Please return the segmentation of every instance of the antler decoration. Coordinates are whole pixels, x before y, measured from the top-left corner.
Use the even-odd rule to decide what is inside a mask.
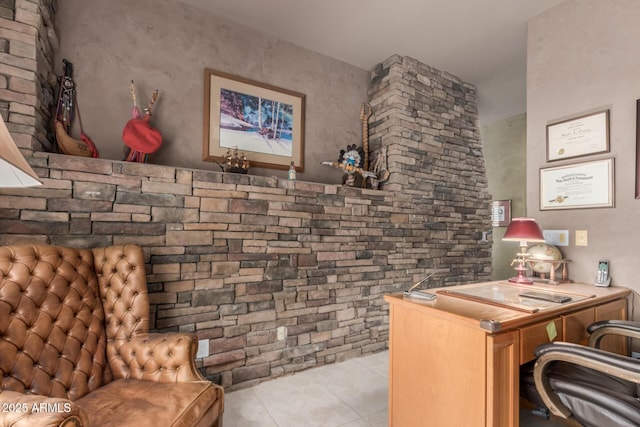
[[[370,104],[364,103],[361,108],[360,118],[362,123],[362,129],[363,147],[364,155],[363,168],[365,171],[369,171],[369,148],[368,144],[369,140],[368,129],[368,120],[372,113],[372,110]]]
[[[157,100],[159,94],[159,90],[155,90],[149,102],[148,106],[145,110],[145,114],[149,115],[150,116],[152,115],[151,111],[153,106]]]
[[[133,106],[131,111],[132,115],[132,117],[136,118],[140,118],[141,115],[139,109],[137,105],[137,101],[136,88],[133,80],[131,80],[130,91],[131,96],[133,101]]]

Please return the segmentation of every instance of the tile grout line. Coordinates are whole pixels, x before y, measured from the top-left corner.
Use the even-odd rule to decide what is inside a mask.
[[[323,382],[322,384],[319,384],[339,400],[347,407],[360,416],[358,418],[341,425],[347,425],[356,421],[362,421],[371,427],[371,423],[366,419],[367,415],[361,413],[360,411],[353,407],[346,401],[329,389],[328,389]],[[361,367],[366,369],[370,373],[368,374],[373,376],[380,377],[384,382],[388,381],[388,379],[366,364],[360,363]],[[372,415],[374,414],[367,414]]]
[[[298,383],[303,384],[315,378],[315,384],[323,389],[326,393],[330,395],[357,416],[353,419],[339,425],[344,426],[359,422],[370,427],[374,425],[365,417],[372,417],[377,413],[363,414],[328,387],[333,383],[328,383],[324,380],[330,377],[321,373],[317,371],[324,369],[328,371],[335,368],[338,364],[329,364],[317,368],[295,373],[291,376]],[[380,364],[385,362],[377,359],[375,363],[358,363],[359,367],[363,368],[366,376],[378,378],[384,382],[388,382],[388,378],[381,372]],[[250,387],[254,389],[253,394],[276,427],[288,427],[278,423],[276,417],[273,412],[273,408],[270,408],[262,398],[262,393],[258,392],[257,389],[266,382]],[[275,398],[278,400],[286,400],[290,393],[286,393]],[[347,374],[340,378],[343,379],[349,377]],[[320,373],[320,380],[316,377]],[[348,363],[349,361],[339,362],[342,363]],[[348,365],[344,368],[348,371]],[[349,359],[352,361],[356,359]],[[280,377],[285,378],[286,376]]]
[[[255,393],[255,395],[258,400],[273,422],[273,424],[277,427],[283,427],[279,425],[271,411],[270,411],[268,407],[263,400],[260,395],[260,393]],[[253,387],[258,387],[261,385],[259,384],[255,386]],[[283,378],[285,377],[280,377]]]

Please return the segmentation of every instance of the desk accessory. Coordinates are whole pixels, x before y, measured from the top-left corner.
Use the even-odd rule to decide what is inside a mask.
[[[611,279],[609,275],[609,261],[603,259],[599,260],[597,273],[595,281],[595,286],[602,287],[607,287],[610,285]]]
[[[532,284],[533,281],[524,276],[527,270],[526,263],[529,256],[527,252],[528,242],[545,242],[541,229],[533,218],[514,218],[509,225],[502,240],[505,241],[515,241],[520,242],[520,251],[512,261],[511,265],[518,264],[514,268],[518,275],[509,279],[509,282],[519,284]]]
[[[434,294],[418,290],[413,290],[423,283],[431,278],[436,272],[432,272],[419,281],[414,284],[410,287],[408,291],[403,292],[403,296],[407,297],[412,298],[427,300],[432,300],[436,298],[436,295]]]

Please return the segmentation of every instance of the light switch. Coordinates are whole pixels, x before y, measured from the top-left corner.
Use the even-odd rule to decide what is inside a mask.
[[[588,234],[587,230],[576,230],[575,234],[575,238],[576,246],[587,246],[588,244]]]

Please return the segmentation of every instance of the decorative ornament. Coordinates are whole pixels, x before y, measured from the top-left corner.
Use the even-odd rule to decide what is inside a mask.
[[[130,87],[130,92],[133,102],[133,106],[131,111],[132,117],[127,123],[123,130],[122,137],[123,141],[130,149],[124,161],[132,161],[144,163],[148,162],[149,155],[153,153],[159,149],[162,143],[162,136],[158,130],[151,127],[150,122],[152,114],[151,109],[156,102],[159,94],[158,90],[154,91],[148,105],[144,110],[144,116],[140,112],[137,103],[136,88],[132,79]]]
[[[76,84],[73,80],[73,64],[67,60],[63,58],[64,68],[64,75],[60,77],[58,83],[59,87],[54,124],[54,130],[58,147],[64,154],[77,156],[99,158],[98,151],[94,143],[85,133],[82,124],[76,93]],[[77,113],[80,129],[80,140],[74,138],[70,136],[70,132],[76,112]]]
[[[387,164],[387,149],[388,148],[384,147],[380,149],[370,170],[377,176],[367,178],[367,188],[378,189],[380,183],[385,181],[389,178],[390,174]]]
[[[236,146],[232,152],[231,149],[228,149],[224,156],[225,160],[224,167],[224,171],[227,172],[246,174],[250,166],[250,164],[245,154],[243,153],[239,154]]]
[[[559,249],[555,246],[545,243],[539,243],[528,248],[526,262],[533,272],[549,283],[553,284],[569,282],[568,277],[567,265],[569,261],[564,259]],[[562,267],[560,280],[557,278],[556,269],[557,271],[561,265]]]
[[[347,150],[341,150],[340,155],[337,162],[321,162],[323,164],[342,169],[345,171],[342,180],[343,185],[354,187],[377,189],[380,183],[389,178],[389,172],[387,168],[386,152],[386,148],[381,149],[371,169],[369,167],[368,121],[372,113],[371,105],[364,103],[361,108],[360,118],[362,123],[362,127],[363,147],[358,147],[354,144],[347,146]]]
[[[369,138],[368,131],[368,122],[369,118],[372,114],[372,107],[367,103],[362,104],[360,117],[362,124],[362,130],[363,146],[364,156],[363,167],[365,170],[369,170],[369,147],[368,143]]]
[[[529,255],[529,264],[534,272],[544,274],[549,274],[552,268],[557,269],[559,264],[554,265],[553,261],[559,261],[563,259],[561,253],[557,247],[555,246],[544,243],[540,243],[528,248],[527,252]]]
[[[362,148],[353,144],[348,146],[346,150],[341,150],[339,157],[337,162],[332,162],[324,161],[323,164],[342,169],[345,173],[342,180],[343,185],[354,187],[357,186],[362,186],[364,179],[368,177],[374,177],[376,175],[363,169],[363,162],[364,152]]]

